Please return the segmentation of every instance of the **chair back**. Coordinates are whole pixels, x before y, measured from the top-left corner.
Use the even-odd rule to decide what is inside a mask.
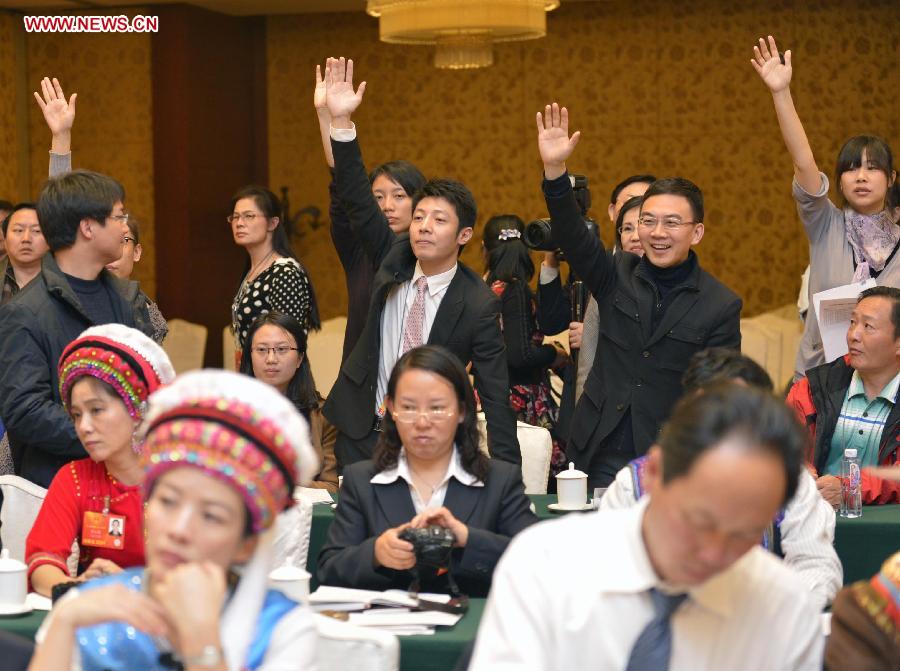
[[[347,321],[345,315],[323,321],[321,331],[309,331],[307,342],[307,355],[317,389],[323,397],[327,397],[340,371],[344,337]]]
[[[547,429],[517,421],[516,431],[522,460],[522,476],[526,494],[547,494],[552,452],[552,437]],[[477,416],[477,425],[480,437],[479,449],[486,454],[490,454],[487,443],[486,421],[483,412],[479,412]]]
[[[277,516],[274,543],[274,557],[273,566],[278,567],[288,563],[293,566],[305,569],[307,565],[312,519],[312,504],[308,501],[301,498],[295,498],[296,504]]]
[[[173,319],[168,321],[168,334],[162,345],[170,359],[177,374],[203,368],[203,364],[207,337],[207,327],[199,324],[195,324],[182,319]]]
[[[47,490],[19,476],[7,474],[0,476],[0,489],[3,495],[3,502],[0,511],[0,537],[4,548],[8,548],[12,558],[25,562],[25,546],[27,537],[39,512]]]
[[[398,638],[391,633],[372,628],[355,626],[318,614],[314,616],[318,633],[317,652],[317,668],[321,671],[342,671],[349,669],[356,671],[397,671],[399,667],[400,648]]]
[[[233,331],[231,325],[226,325],[223,330],[223,369],[237,372],[236,348]]]

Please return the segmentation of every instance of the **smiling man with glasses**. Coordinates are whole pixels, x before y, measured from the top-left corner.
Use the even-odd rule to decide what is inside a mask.
[[[544,164],[544,193],[553,224],[553,235],[574,270],[596,298],[599,309],[599,340],[596,356],[572,420],[567,453],[580,469],[588,473],[590,487],[606,486],[629,461],[646,453],[673,404],[682,394],[681,377],[694,353],[711,346],[740,349],[740,298],[701,268],[692,247],[700,242],[704,233],[704,209],[702,191],[690,181],[679,177],[655,180],[644,194],[637,229],[644,255],[607,253],[598,237],[585,228],[565,166],[581,134],[568,135],[568,111],[553,103],[537,116],[539,150]]]

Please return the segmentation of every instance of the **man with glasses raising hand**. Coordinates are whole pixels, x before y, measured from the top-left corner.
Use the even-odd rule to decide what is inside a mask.
[[[600,336],[595,360],[572,420],[568,451],[578,468],[588,473],[590,488],[607,486],[620,468],[649,449],[674,403],[682,394],[681,377],[693,353],[712,346],[740,349],[740,298],[701,268],[692,247],[701,241],[705,229],[702,191],[690,181],[679,177],[656,180],[644,194],[637,231],[645,256],[609,254],[598,237],[587,232],[573,192],[565,164],[580,138],[580,133],[568,134],[568,111],[554,103],[537,114],[538,144],[544,167],[543,189],[553,226],[553,235],[573,269],[596,298],[599,309]]]

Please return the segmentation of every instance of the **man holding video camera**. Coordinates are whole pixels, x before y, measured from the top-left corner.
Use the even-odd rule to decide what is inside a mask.
[[[681,377],[693,353],[712,346],[740,349],[740,298],[700,267],[692,248],[704,237],[704,203],[700,188],[682,177],[656,180],[644,195],[638,226],[644,256],[608,253],[599,238],[587,231],[565,165],[581,134],[568,135],[568,111],[553,104],[537,115],[539,149],[544,166],[543,188],[552,224],[553,236],[572,268],[598,302],[600,336],[595,359],[572,419],[567,452],[578,468],[588,473],[590,487],[605,487],[628,461],[645,453],[656,438],[659,428],[682,393]]]

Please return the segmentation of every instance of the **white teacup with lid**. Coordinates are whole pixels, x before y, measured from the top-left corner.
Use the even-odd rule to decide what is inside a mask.
[[[567,470],[562,471],[556,476],[557,484],[558,504],[560,509],[577,510],[581,510],[586,506],[587,492],[587,474],[581,471],[576,469],[573,462],[569,462],[569,466]]]
[[[24,605],[27,594],[27,566],[22,562],[10,557],[10,552],[7,547],[0,552],[0,612],[21,609]]]
[[[280,591],[290,598],[298,602],[307,602],[309,597],[311,575],[305,569],[291,564],[289,560],[269,573],[269,586],[273,589]]]

